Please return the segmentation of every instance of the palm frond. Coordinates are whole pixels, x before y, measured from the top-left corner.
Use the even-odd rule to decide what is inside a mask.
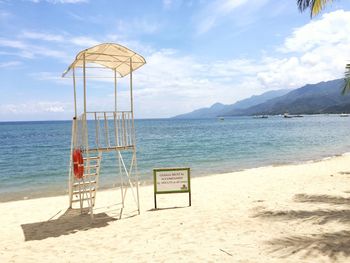
[[[343,96],[344,95],[350,91],[350,64],[347,64],[345,69],[345,73],[344,86],[342,92]]]
[[[317,15],[325,8],[326,4],[330,3],[334,0],[314,0],[311,8],[311,17],[313,17]]]
[[[326,4],[327,4],[333,1],[334,0],[297,0],[298,9],[302,12],[306,10],[306,9],[310,9],[310,16],[313,17],[317,15],[325,8]]]
[[[300,12],[302,12],[309,8],[311,8],[313,5],[314,0],[297,0],[298,10],[299,8]]]

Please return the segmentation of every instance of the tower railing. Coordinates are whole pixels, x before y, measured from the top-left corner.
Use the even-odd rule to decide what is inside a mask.
[[[100,151],[121,150],[132,149],[135,145],[135,138],[132,115],[132,111],[96,111],[94,112],[89,112],[81,114],[75,121],[75,140],[74,146],[82,149],[85,151]]]

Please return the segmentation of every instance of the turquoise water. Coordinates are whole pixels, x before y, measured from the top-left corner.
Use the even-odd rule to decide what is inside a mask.
[[[170,119],[136,120],[136,126],[139,170],[142,181],[150,181],[153,167],[163,167],[186,166],[191,167],[193,176],[200,176],[212,173],[220,173],[267,165],[274,165],[306,161],[344,153],[350,151],[350,118],[341,118],[337,115],[320,115],[288,119],[276,116],[265,119],[254,119],[250,117],[244,117],[226,118],[223,122],[216,119],[196,120],[174,120]],[[66,192],[71,132],[71,121],[48,121],[46,122],[14,122],[0,123],[0,201],[58,194],[62,194]],[[115,154],[108,154],[103,157],[100,181],[101,187],[109,187],[120,180],[116,177]]]

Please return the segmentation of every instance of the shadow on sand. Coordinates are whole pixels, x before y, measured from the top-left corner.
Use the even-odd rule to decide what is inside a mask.
[[[58,237],[62,235],[67,235],[75,233],[79,231],[86,231],[93,228],[99,228],[107,226],[109,222],[118,220],[114,218],[109,216],[105,213],[94,214],[94,219],[92,222],[90,215],[85,213],[81,214],[79,209],[68,209],[64,214],[57,219],[34,223],[26,224],[21,225],[25,237],[25,241],[40,240],[45,239],[51,237]]]
[[[274,239],[267,242],[267,244],[271,246],[271,253],[280,252],[284,258],[296,253],[304,253],[305,257],[309,257],[313,255],[322,255],[326,256],[335,261],[339,256],[350,257],[350,231],[343,230],[337,232],[303,235],[295,235]],[[263,210],[256,213],[253,217],[258,217],[279,220],[300,220],[304,221],[309,220],[316,224],[326,224],[332,222],[339,222],[343,224],[350,224],[350,209],[332,209],[302,210],[270,211]],[[338,196],[320,195],[313,195],[299,194],[294,196],[294,201],[299,202],[321,203],[333,205],[350,205],[350,198],[346,198]]]
[[[350,205],[350,198],[338,197],[339,196],[321,195],[313,195],[301,194],[297,194],[296,196],[295,194],[294,201],[296,202],[300,202],[319,203],[325,203],[333,205]]]
[[[300,219],[305,221],[310,220],[317,224],[325,224],[331,222],[339,222],[347,224],[350,224],[350,210],[335,210],[329,209],[327,210],[313,210],[309,211],[305,210],[299,210],[277,211],[262,211],[255,215],[255,217],[272,218],[282,220],[298,220]]]
[[[176,207],[172,207],[160,208],[153,208],[146,211],[148,212],[152,212],[166,210],[170,210],[177,209],[186,208],[190,206],[180,206],[182,207],[177,206]]]
[[[339,232],[319,234],[307,236],[292,236],[278,239],[274,239],[267,242],[272,248],[271,252],[280,252],[284,255],[281,257],[287,257],[293,254],[298,253],[304,253],[305,257],[310,257],[314,255],[324,255],[328,257],[333,260],[337,260],[339,256],[350,257],[350,231],[343,231],[339,231]]]

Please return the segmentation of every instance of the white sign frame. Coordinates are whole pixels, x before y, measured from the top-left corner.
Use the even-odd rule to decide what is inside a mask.
[[[154,192],[155,208],[157,208],[157,204],[156,197],[157,194],[161,194],[184,193],[189,193],[189,206],[191,206],[191,191],[190,172],[190,168],[176,167],[178,168],[161,168],[153,169],[154,183]]]

